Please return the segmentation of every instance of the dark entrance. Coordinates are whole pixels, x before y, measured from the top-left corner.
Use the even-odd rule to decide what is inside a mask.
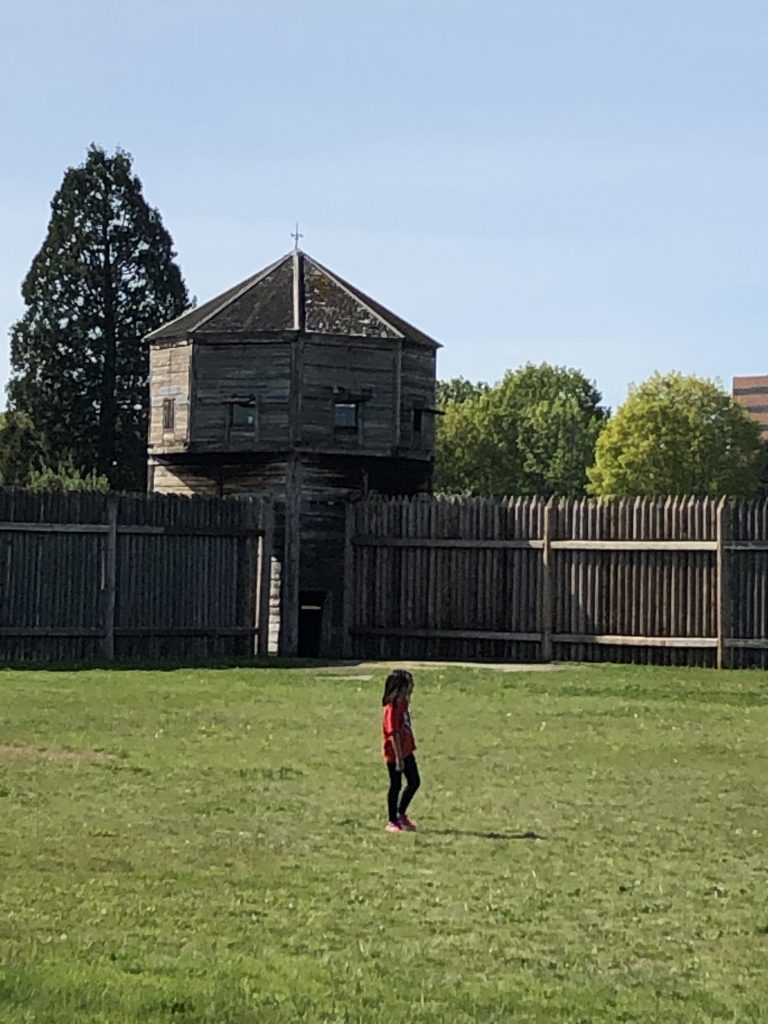
[[[299,657],[319,657],[323,644],[324,607],[326,598],[325,592],[317,591],[302,591],[299,596],[298,651]]]

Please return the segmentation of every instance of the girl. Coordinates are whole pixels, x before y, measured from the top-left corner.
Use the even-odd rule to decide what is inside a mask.
[[[411,673],[398,668],[387,677],[382,699],[383,713],[383,755],[388,768],[390,783],[388,793],[388,812],[389,820],[385,830],[392,832],[415,831],[415,826],[406,814],[408,807],[420,784],[420,779],[414,752],[416,748],[409,711],[409,701],[414,685]],[[401,798],[400,792],[403,773],[407,784]]]

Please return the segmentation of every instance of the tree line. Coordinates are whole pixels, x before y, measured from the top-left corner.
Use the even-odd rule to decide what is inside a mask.
[[[111,155],[92,144],[82,165],[68,169],[52,201],[47,234],[21,286],[26,311],[11,329],[11,370],[5,414],[0,415],[0,481],[41,489],[97,488],[141,492],[145,486],[149,391],[147,333],[190,308],[190,300],[173,245],[159,212],[147,203],[130,155],[120,150]],[[436,490],[448,493],[491,496],[513,495],[626,497],[670,494],[754,496],[763,485],[766,450],[756,424],[717,382],[677,373],[657,374],[631,390],[625,403],[611,416],[595,383],[578,370],[544,363],[511,370],[494,386],[460,377],[437,384]]]
[[[598,388],[580,370],[545,364],[529,364],[507,373],[494,387],[460,378],[438,384],[438,401],[443,413],[438,422],[435,485],[440,492],[484,496],[524,495],[617,498],[687,495],[752,498],[765,491],[766,451],[757,423],[716,381],[677,372],[653,374],[648,380],[629,389],[628,397],[613,415],[603,404]]]

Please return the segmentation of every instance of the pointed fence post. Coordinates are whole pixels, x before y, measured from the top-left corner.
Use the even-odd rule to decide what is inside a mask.
[[[716,563],[717,585],[717,668],[722,669],[728,668],[730,663],[728,642],[730,638],[730,589],[728,555],[726,546],[729,536],[728,505],[723,497],[717,507],[717,540]]]
[[[115,652],[115,627],[116,605],[117,569],[117,540],[118,498],[112,495],[107,498],[107,524],[109,528],[105,536],[105,543],[103,567],[103,619],[102,656],[109,661],[114,660]]]
[[[541,587],[541,657],[543,661],[548,662],[552,660],[553,652],[552,633],[553,629],[553,598],[552,575],[552,549],[551,545],[554,521],[554,499],[552,496],[544,507]]]

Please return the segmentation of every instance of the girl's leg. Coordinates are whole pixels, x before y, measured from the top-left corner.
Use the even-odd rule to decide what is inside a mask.
[[[397,770],[393,762],[387,762],[390,782],[387,798],[388,804],[388,815],[390,823],[397,823],[398,815],[398,797],[400,792],[402,781],[402,773]]]
[[[399,804],[399,814],[406,815],[407,809],[412,799],[420,785],[420,777],[416,760],[415,755],[411,754],[404,760],[404,772],[407,784]]]

